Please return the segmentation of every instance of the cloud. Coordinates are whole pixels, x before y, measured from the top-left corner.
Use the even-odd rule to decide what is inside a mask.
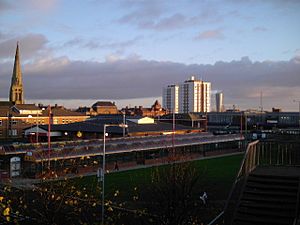
[[[123,23],[125,24],[130,23],[137,24],[137,25],[142,27],[143,24],[152,23],[149,21],[153,21],[156,18],[160,17],[163,13],[164,9],[164,4],[162,4],[158,1],[128,1],[124,3],[126,4],[121,4],[122,8],[128,9],[134,8],[134,10],[124,15],[117,20],[119,23]]]
[[[77,37],[68,41],[63,44],[63,47],[78,47],[90,49],[104,49],[102,48],[109,49],[121,49],[135,45],[144,37],[142,36],[136,36],[135,38],[127,40],[121,41],[112,42],[108,42],[104,43],[103,41],[95,40],[84,40],[83,38]]]
[[[82,61],[71,61],[67,57],[53,58],[47,58],[22,65],[23,71],[23,76],[26,98],[35,99],[120,99],[154,97],[162,95],[162,87],[176,83],[180,83],[187,79],[192,74],[199,78],[212,82],[212,88],[216,90],[224,90],[225,104],[235,104],[239,106],[259,105],[258,93],[263,90],[265,106],[271,108],[272,106],[283,107],[294,99],[299,98],[300,82],[299,78],[300,68],[299,58],[294,58],[288,61],[273,61],[253,62],[247,57],[229,62],[219,61],[212,65],[193,64],[189,65],[178,63],[141,60],[138,56],[133,55],[127,58],[122,58],[118,55],[109,55],[106,62]],[[12,72],[12,63],[0,63],[0,97],[5,98],[8,94],[9,84]]]
[[[36,12],[42,13],[40,12],[44,13],[51,12],[57,6],[58,2],[57,0],[42,0],[44,1],[36,0],[30,0],[14,1],[0,0],[0,14],[2,11],[13,10],[19,10],[24,11],[24,9],[28,10],[28,13],[33,12],[38,13]]]
[[[35,8],[37,10],[48,11],[54,9],[57,4],[57,0],[42,0],[44,1],[36,0],[26,0],[27,4],[29,4],[29,6]]]
[[[4,0],[0,0],[0,13],[11,9],[13,8],[11,4],[7,1]]]
[[[109,63],[113,63],[119,60],[120,60],[120,56],[117,54],[110,54],[105,57],[105,61]]]
[[[194,38],[197,40],[214,39],[224,39],[224,36],[221,29],[217,29],[213,30],[209,30],[201,32],[201,33]]]
[[[129,7],[128,4],[125,4],[126,9],[130,8],[132,11],[124,15],[117,20],[117,22],[123,24],[127,24],[135,26],[140,29],[152,30],[159,31],[166,31],[189,27],[194,25],[212,23],[219,22],[223,20],[223,16],[219,14],[217,10],[209,4],[203,3],[199,6],[200,12],[195,13],[187,12],[188,11],[180,12],[169,12],[173,5],[167,5],[170,3],[166,2],[162,3],[157,1],[142,1],[138,2],[134,1],[132,4],[132,1]],[[134,8],[134,10],[131,9]]]
[[[268,29],[264,27],[258,26],[256,27],[254,27],[253,30],[255,32],[264,32],[268,31]]]
[[[45,50],[46,50],[46,45],[48,42],[47,38],[43,35],[39,34],[34,34],[30,33],[32,34],[27,34],[23,36],[15,37],[8,39],[6,39],[7,35],[4,35],[2,39],[0,35],[0,61],[4,59],[9,59],[14,57],[17,42],[19,42],[20,47],[21,51],[21,56],[23,60],[25,60],[37,55],[40,51]]]
[[[184,15],[177,13],[173,15],[172,16],[163,18],[156,23],[150,23],[148,27],[148,28],[158,30],[164,30],[175,29],[183,26],[187,22],[186,19],[187,19]]]

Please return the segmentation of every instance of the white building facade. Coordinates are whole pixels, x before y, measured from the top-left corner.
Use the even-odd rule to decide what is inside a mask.
[[[216,111],[219,112],[223,112],[224,110],[224,105],[223,101],[224,97],[223,92],[217,92],[215,96],[216,98],[215,103],[216,101]]]
[[[201,112],[209,112],[211,103],[211,82],[205,82],[201,80],[195,80],[194,75],[190,79],[181,84],[177,85],[171,85],[163,89],[163,104],[165,108],[172,109],[171,104],[168,105],[169,102],[174,103],[172,104],[179,107],[175,107],[175,113],[180,112],[178,113]],[[176,86],[176,91],[171,92],[173,87],[175,90]],[[174,98],[173,96],[171,93],[174,93]]]
[[[162,101],[163,107],[171,112],[178,113],[179,111],[179,86],[177,85],[170,85],[165,88],[163,88],[163,96]]]

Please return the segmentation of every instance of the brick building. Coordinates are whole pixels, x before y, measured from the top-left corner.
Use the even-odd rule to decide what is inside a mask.
[[[151,117],[156,117],[165,115],[169,112],[163,108],[162,107],[160,103],[156,100],[153,105],[149,108],[143,108],[142,106],[131,108],[127,107],[122,109],[122,112],[126,114],[128,116],[139,116],[146,117],[144,116]]]
[[[65,124],[83,121],[90,117],[80,113],[76,112],[63,108],[65,107],[54,105],[56,106],[51,107],[51,113],[49,113],[49,107],[36,106],[35,104],[24,104],[12,105],[8,102],[4,103],[2,102],[0,105],[0,139],[13,140],[19,140],[23,138],[24,134],[23,130],[34,125],[44,125],[49,123],[49,118],[51,118],[51,124]]]
[[[98,101],[91,106],[93,107],[80,107],[75,111],[78,112],[83,113],[86,115],[94,116],[104,114],[118,114],[120,113],[116,106],[114,102],[106,101]]]

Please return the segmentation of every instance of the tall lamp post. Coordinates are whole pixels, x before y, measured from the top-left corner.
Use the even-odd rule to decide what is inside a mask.
[[[126,113],[124,110],[123,115],[123,125],[126,125],[126,120],[125,115],[126,117],[125,113]],[[123,126],[123,137],[125,137],[125,126]]]
[[[128,126],[129,125],[121,123],[123,124],[104,124],[103,139],[103,154],[102,171],[102,175],[101,173],[102,179],[102,217],[101,224],[104,225],[104,197],[105,191],[104,193],[105,179],[105,157],[106,149],[105,151],[106,137],[106,129],[107,127],[111,127],[115,126],[116,127],[120,127],[124,129],[128,127]]]
[[[38,122],[39,118],[39,112],[37,112],[36,119],[36,143],[38,146],[39,138],[39,120]]]
[[[299,105],[299,113],[298,117],[299,131],[299,136],[300,134],[300,100],[293,100],[293,102],[297,102]]]

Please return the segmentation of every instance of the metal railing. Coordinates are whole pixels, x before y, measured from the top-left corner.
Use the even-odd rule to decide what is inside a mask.
[[[300,141],[270,141],[255,141],[248,144],[244,157],[242,161],[241,166],[231,190],[224,209],[215,219],[211,221],[208,225],[227,224],[231,224],[234,216],[236,206],[240,199],[241,193],[245,186],[248,175],[258,166],[300,166]],[[296,211],[299,215],[299,198],[298,203]],[[295,218],[296,222],[299,218]]]

